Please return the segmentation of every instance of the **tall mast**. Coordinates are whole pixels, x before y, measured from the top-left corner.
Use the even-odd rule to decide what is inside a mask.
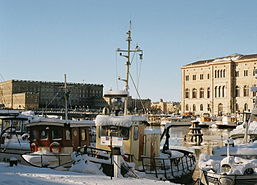
[[[126,33],[128,36],[126,40],[128,43],[127,47],[129,48],[127,50],[123,50],[118,48],[117,51],[118,52],[120,52],[120,56],[127,58],[126,67],[126,79],[120,79],[125,82],[125,89],[128,94],[129,87],[129,83],[130,67],[131,64],[130,57],[131,52],[141,52],[140,57],[142,57],[142,51],[137,45],[135,50],[131,50],[131,40],[132,42],[131,35],[131,20],[130,22],[130,26],[128,32]],[[128,115],[128,97],[129,96],[125,97],[124,108],[124,115]],[[127,55],[123,55],[122,53],[127,53]]]
[[[67,91],[67,87],[66,74],[64,74],[64,85],[65,97],[64,95],[65,101],[65,119],[66,123],[68,119],[68,99],[67,95],[68,97]]]

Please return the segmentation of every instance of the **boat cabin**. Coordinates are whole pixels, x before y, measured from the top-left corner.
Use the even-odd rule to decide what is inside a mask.
[[[48,152],[64,154],[68,154],[74,151],[76,151],[79,146],[89,145],[91,141],[90,135],[91,129],[94,125],[94,121],[90,120],[84,120],[80,121],[72,120],[62,120],[50,118],[39,117],[32,120],[27,126],[28,130],[30,134],[30,143],[31,151],[34,152],[40,151],[41,152]]]
[[[132,162],[136,163],[136,168],[141,165],[141,160],[142,162],[141,156],[149,156],[156,157],[160,155],[160,136],[161,132],[159,128],[155,129],[149,127],[149,123],[146,121],[146,117],[140,116],[116,116],[102,115],[98,115],[95,120],[96,126],[96,148],[104,149],[110,151],[112,147],[120,147],[122,151],[132,157]]]

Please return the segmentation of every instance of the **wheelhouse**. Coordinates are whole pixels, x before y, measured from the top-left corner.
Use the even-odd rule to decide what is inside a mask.
[[[140,166],[142,161],[141,156],[145,155],[148,156],[160,156],[160,136],[161,132],[159,128],[155,129],[149,127],[149,123],[147,122],[145,117],[141,116],[118,116],[98,115],[95,120],[96,124],[96,148],[104,149],[107,150],[111,150],[110,145],[103,142],[103,138],[109,138],[111,137],[113,141],[115,137],[122,138],[122,146],[120,146],[122,151],[132,157],[132,161],[136,163],[136,167]],[[112,142],[112,145],[115,146],[115,142]]]
[[[64,120],[45,118],[39,118],[34,120],[33,120],[27,125],[30,135],[30,143],[31,151],[34,152],[40,151],[43,152],[50,152],[57,153],[68,154],[76,150],[80,146],[89,145],[91,141],[90,134],[91,129],[94,125],[94,121],[90,120],[84,120],[80,121],[70,120],[66,121]]]

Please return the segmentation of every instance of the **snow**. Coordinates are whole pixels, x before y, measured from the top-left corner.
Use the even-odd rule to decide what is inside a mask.
[[[134,122],[145,121],[147,120],[146,117],[142,116],[129,116],[131,115],[123,116],[114,116],[102,115],[98,115],[95,120],[96,127],[97,126],[110,126],[110,125],[126,127],[131,127],[133,123]]]
[[[238,126],[230,132],[230,136],[243,134],[244,136],[245,132],[245,124],[245,123]],[[257,121],[254,121],[250,123],[249,126],[248,130],[248,134],[257,134]]]
[[[71,185],[116,185],[136,185],[134,184],[147,185],[158,184],[174,185],[174,183],[153,180],[147,179],[141,178],[143,179],[131,178],[115,178],[114,177],[112,181],[109,176],[99,175],[85,174],[73,172],[62,171],[58,171],[46,168],[39,168],[17,164],[19,165],[11,167],[6,163],[0,163],[0,184],[9,185],[40,185]]]
[[[95,124],[93,120],[64,120],[53,118],[47,118],[39,116],[34,116],[32,120],[27,125],[27,126],[42,125],[57,125],[62,126],[67,123],[68,125],[69,123],[71,127],[90,126],[94,126]]]
[[[145,128],[147,129],[144,129],[144,133],[145,135],[158,134],[160,135],[161,133],[161,129]]]
[[[212,62],[217,62],[228,61],[232,61],[230,60],[234,61],[239,59],[243,56],[239,54],[237,54],[235,55],[221,58],[217,58]]]

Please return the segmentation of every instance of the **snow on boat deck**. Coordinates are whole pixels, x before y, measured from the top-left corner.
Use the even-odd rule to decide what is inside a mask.
[[[158,181],[147,179],[122,178],[115,178],[114,177],[112,181],[109,176],[102,176],[96,175],[86,174],[71,172],[58,171],[50,169],[44,168],[37,168],[18,164],[18,166],[10,167],[8,163],[0,163],[0,184],[9,185],[40,185],[59,185],[63,184],[72,185],[101,185],[136,185],[134,184],[146,185],[157,184],[173,185],[175,184],[168,181],[164,182],[162,181]]]

